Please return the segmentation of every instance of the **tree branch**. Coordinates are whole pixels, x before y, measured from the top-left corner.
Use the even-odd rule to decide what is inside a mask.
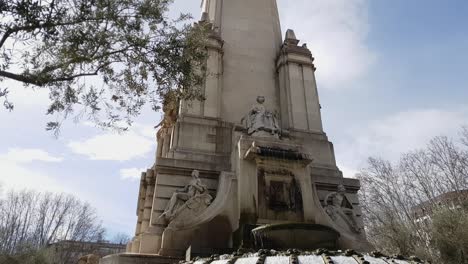
[[[50,80],[48,83],[60,82],[67,81],[71,81],[76,78],[90,76],[94,76],[98,75],[98,73],[103,66],[101,66],[93,72],[87,73],[83,73],[69,76],[65,77],[58,78]]]
[[[42,86],[46,85],[50,83],[62,82],[67,81],[71,81],[76,78],[88,76],[94,76],[98,75],[98,72],[106,65],[103,65],[99,67],[93,72],[86,73],[82,73],[73,75],[50,79],[51,80],[44,81],[38,80],[37,76],[33,75],[28,76],[4,71],[0,71],[0,76],[25,83],[34,85],[38,86]]]
[[[0,42],[0,48],[1,48],[9,37],[13,32],[13,30],[12,32],[9,28],[4,34],[1,39]]]
[[[5,71],[0,70],[0,76],[8,78],[14,80],[29,84],[32,84],[38,86],[42,86],[45,84],[32,77],[24,76],[26,75],[17,74]]]

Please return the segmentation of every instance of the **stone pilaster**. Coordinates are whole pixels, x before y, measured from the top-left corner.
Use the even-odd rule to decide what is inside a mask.
[[[140,238],[141,232],[141,228],[144,210],[145,196],[147,187],[145,177],[146,179],[146,174],[142,173],[140,181],[139,193],[138,198],[136,213],[137,217],[137,222],[135,230],[135,235],[131,242],[128,243],[127,248],[127,252],[134,253],[139,253]]]
[[[315,76],[315,68],[313,63],[314,59],[310,51],[305,44],[298,46],[299,41],[296,37],[294,31],[288,29],[284,43],[282,46],[280,55],[277,60],[277,69],[279,77],[281,112],[281,120],[283,129],[292,130],[310,131],[318,133],[323,133],[323,131],[319,101]]]
[[[163,151],[162,153],[163,146],[163,139],[161,138],[160,140],[158,137],[157,143],[156,158],[162,157],[162,156]]]
[[[141,226],[143,217],[145,198],[147,185],[146,187],[146,179],[145,181],[146,174],[142,173],[140,182],[139,195],[138,199],[137,212],[136,211],[137,217],[137,223],[135,232],[135,236],[137,236],[141,234]]]
[[[223,81],[223,42],[218,32],[213,28],[211,33],[210,33],[206,48],[207,48],[208,56],[206,63],[206,77],[204,82],[201,87],[205,100],[202,101],[194,100],[182,103],[181,110],[182,114],[187,114],[197,116],[212,118],[221,118],[221,100]],[[200,21],[201,24],[210,22],[207,21]],[[211,22],[209,25],[212,26]]]
[[[162,146],[161,155],[162,157],[166,157],[170,149],[171,143],[171,135],[170,131],[173,129],[166,128],[163,135],[161,142],[162,142]]]
[[[140,243],[139,249],[139,253],[148,254],[156,254],[158,251],[158,243],[160,238],[154,235],[154,228],[151,224],[151,220],[153,207],[153,201],[155,192],[156,178],[156,172],[152,169],[148,169],[146,173],[146,178],[147,188],[144,206],[144,210],[141,230],[142,232],[139,237]]]
[[[154,170],[150,169],[148,169],[146,173],[146,179],[145,177],[146,185],[146,189],[144,202],[143,207],[142,221],[141,226],[140,233],[145,233],[147,230],[150,224],[152,207],[153,198],[155,185],[155,179]]]

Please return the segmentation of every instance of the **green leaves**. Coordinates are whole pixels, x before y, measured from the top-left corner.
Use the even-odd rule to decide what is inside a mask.
[[[9,90],[6,88],[1,89],[0,87],[0,98],[3,98],[3,104],[4,106],[7,110],[12,111],[14,108],[14,106],[8,99]]]
[[[183,25],[191,16],[183,14],[179,19],[173,21],[167,18],[166,13],[172,1],[136,0],[112,1],[104,0],[13,0],[6,3],[0,1],[0,9],[7,19],[0,20],[0,65],[2,65],[0,76],[22,82],[26,85],[40,86],[49,89],[51,101],[48,114],[66,117],[78,107],[80,115],[96,122],[112,126],[114,120],[125,120],[130,124],[133,117],[139,114],[145,104],[150,103],[152,109],[159,109],[160,99],[173,92],[178,99],[203,99],[200,87],[205,76],[205,64],[207,56],[205,47],[209,26],[205,25]],[[6,71],[9,69],[20,69],[16,72]]]

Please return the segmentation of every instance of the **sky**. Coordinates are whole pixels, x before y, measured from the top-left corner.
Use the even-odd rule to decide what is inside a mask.
[[[456,138],[461,126],[468,124],[468,1],[462,0],[292,0],[278,0],[283,33],[288,28],[294,29],[298,38],[309,47],[315,58],[316,72],[325,132],[334,144],[337,162],[347,178],[366,166],[368,156],[378,156],[395,162],[401,153],[423,147],[433,136],[444,135]],[[23,88],[19,83],[5,82],[0,84],[14,89],[9,98],[16,104],[13,113],[0,108],[0,182],[4,193],[10,189],[29,189],[71,193],[92,204],[108,230],[109,236],[118,233],[133,235],[136,222],[135,212],[140,173],[153,164],[156,145],[154,126],[161,120],[160,114],[145,110],[128,133],[121,134],[100,130],[88,122],[69,120],[65,123],[58,138],[45,130],[45,123],[51,119],[45,115],[48,99],[47,92]],[[199,19],[200,5],[198,0],[176,0],[169,14],[174,17],[181,12],[189,12]]]

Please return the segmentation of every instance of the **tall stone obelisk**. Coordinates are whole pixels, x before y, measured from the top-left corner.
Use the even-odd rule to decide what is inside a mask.
[[[221,119],[230,122],[238,122],[245,113],[245,109],[249,109],[253,103],[244,98],[256,98],[259,94],[267,97],[266,107],[275,110],[279,110],[277,75],[275,62],[279,53],[282,42],[281,32],[278,12],[275,0],[249,0],[219,1],[206,1],[206,10],[213,22],[215,29],[219,30],[219,34],[224,42],[222,96]]]
[[[134,239],[128,246],[128,252],[143,254],[155,254],[159,256],[208,255],[228,252],[240,247],[253,247],[252,234],[260,234],[265,243],[280,248],[284,246],[291,248],[324,247],[339,249],[347,248],[362,249],[367,246],[357,192],[360,186],[358,180],[345,178],[337,167],[333,147],[323,129],[312,54],[305,44],[300,45],[293,30],[288,30],[282,40],[276,0],[202,0],[202,23],[212,26],[207,46],[208,54],[206,80],[202,87],[206,100],[187,102],[166,102],[164,120],[158,132],[155,164],[142,175],[137,212],[138,217]]]
[[[203,0],[202,5],[202,10],[209,22],[213,24],[213,30],[223,44],[217,43],[219,50],[211,50],[210,59],[208,64],[209,74],[208,80],[204,88],[207,99],[200,107],[196,101],[187,112],[191,114],[201,114],[205,116],[220,118],[225,121],[236,123],[242,118],[246,109],[251,108],[252,102],[245,98],[256,98],[259,94],[267,97],[266,107],[279,111],[278,86],[275,62],[280,51],[282,41],[280,25],[276,0],[238,0],[234,1],[218,0]]]

